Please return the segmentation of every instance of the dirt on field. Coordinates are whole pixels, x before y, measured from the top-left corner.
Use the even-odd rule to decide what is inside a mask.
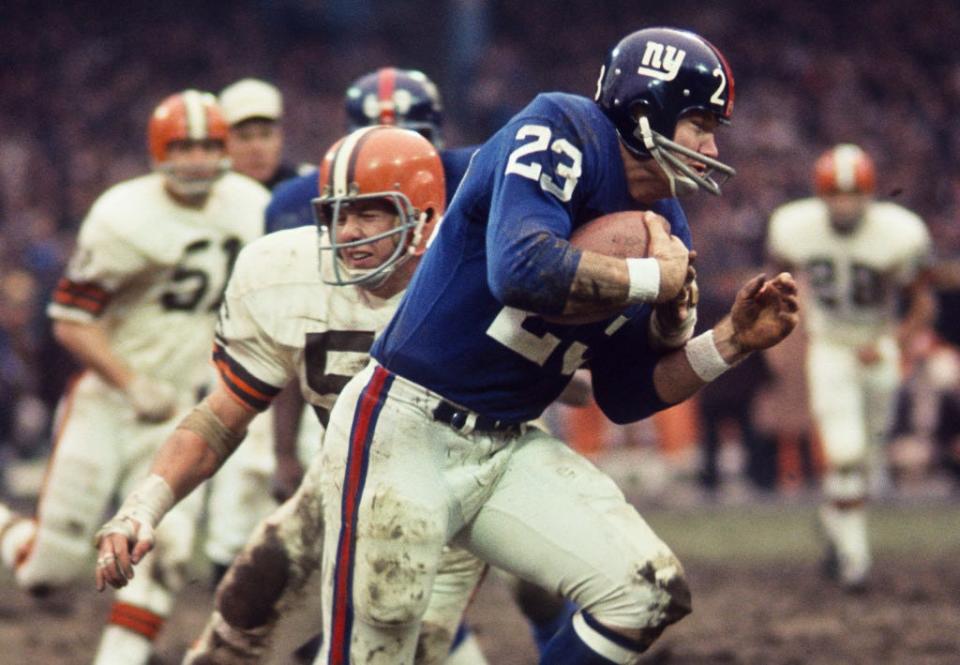
[[[694,613],[668,630],[641,662],[665,665],[723,664],[740,665],[862,664],[943,665],[960,663],[960,552],[952,552],[925,559],[912,556],[878,559],[870,591],[853,597],[823,583],[814,565],[765,563],[746,566],[733,562],[722,566],[712,561],[685,560],[694,596]],[[45,665],[78,665],[91,662],[110,598],[80,585],[52,601],[38,603],[15,591],[5,579],[0,587],[0,662]],[[533,665],[537,661],[526,625],[513,604],[505,581],[490,575],[470,611],[470,620],[491,665]],[[205,583],[199,581],[188,588],[160,640],[156,663],[178,663],[183,650],[199,631],[211,599]]]

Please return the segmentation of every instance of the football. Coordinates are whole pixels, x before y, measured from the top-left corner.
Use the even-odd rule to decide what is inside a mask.
[[[596,218],[576,229],[570,239],[570,243],[577,248],[620,258],[640,258],[648,256],[649,246],[649,236],[644,220],[645,213],[641,211],[623,211],[609,214]],[[622,309],[618,308],[609,311],[575,315],[543,316],[547,321],[568,325],[578,325],[605,320],[619,313]]]
[[[642,211],[625,211],[605,215],[594,219],[575,230],[570,239],[571,244],[578,248],[620,258],[647,257],[649,249],[649,238]]]

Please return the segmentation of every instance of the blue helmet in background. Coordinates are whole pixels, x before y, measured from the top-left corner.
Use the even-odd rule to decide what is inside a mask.
[[[692,32],[670,28],[650,28],[637,31],[625,37],[610,51],[600,73],[595,100],[615,126],[625,147],[639,158],[654,157],[665,171],[675,194],[678,185],[689,191],[703,188],[715,194],[720,194],[720,186],[713,178],[690,167],[680,156],[688,157],[728,177],[736,172],[722,162],[689,150],[672,142],[677,123],[685,114],[695,111],[711,112],[721,123],[728,123],[732,113],[735,95],[733,74],[725,58],[711,43]]]
[[[442,147],[440,129],[442,122],[442,106],[436,85],[421,71],[384,67],[358,78],[346,90],[346,111],[350,131],[375,124],[392,125],[417,131],[437,147]]]

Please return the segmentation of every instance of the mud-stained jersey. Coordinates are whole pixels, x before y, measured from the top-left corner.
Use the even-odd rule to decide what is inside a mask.
[[[394,312],[402,294],[383,300],[356,286],[331,286],[321,280],[317,230],[313,227],[301,227],[270,234],[252,243],[241,252],[228,286],[217,326],[214,359],[225,385],[240,399],[254,409],[264,410],[285,385],[295,378],[299,380],[302,394],[315,409],[322,423],[326,426],[329,411],[343,386],[366,365],[375,334],[382,330]],[[332,270],[327,263],[324,270],[332,277]]]
[[[768,238],[768,254],[775,259],[806,272],[812,292],[808,302],[807,329],[814,337],[855,345],[866,344],[886,333],[896,320],[897,292],[914,277],[930,256],[931,242],[926,226],[918,216],[901,206],[887,202],[870,202],[859,225],[851,234],[839,234],[830,224],[826,204],[817,197],[789,203],[777,209],[771,217]]]
[[[477,151],[393,320],[371,352],[388,369],[484,415],[512,423],[535,419],[560,393],[576,369],[588,362],[592,371],[595,394],[606,414],[617,422],[637,420],[664,406],[654,393],[650,375],[659,356],[648,347],[647,330],[650,309],[647,305],[628,308],[625,316],[579,327],[550,324],[537,314],[561,313],[582,253],[566,242],[575,228],[606,213],[642,208],[629,195],[616,129],[592,100],[568,94],[550,93],[540,95]],[[675,198],[658,202],[652,209],[668,218],[674,234],[690,246],[690,233],[684,213]]]
[[[101,320],[117,355],[139,371],[187,390],[206,382],[214,321],[231,268],[243,245],[262,234],[264,210],[269,200],[268,191],[247,177],[227,173],[215,183],[204,207],[196,209],[179,205],[164,191],[164,177],[156,172],[114,186],[98,198],[80,228],[77,246],[47,310],[51,318],[86,322]]]

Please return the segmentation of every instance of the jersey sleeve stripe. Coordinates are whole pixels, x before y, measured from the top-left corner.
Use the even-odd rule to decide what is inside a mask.
[[[164,618],[148,610],[126,603],[117,601],[112,608],[109,623],[120,626],[145,637],[151,641],[155,639],[163,625]]]
[[[55,303],[68,307],[74,307],[85,311],[95,316],[100,316],[110,300],[111,294],[95,283],[85,283],[75,282],[65,278],[61,278],[54,292],[53,299]]]
[[[221,345],[215,343],[213,356],[214,362],[220,375],[228,389],[243,401],[255,409],[261,411],[268,408],[273,398],[282,390],[256,378],[231,357]]]

